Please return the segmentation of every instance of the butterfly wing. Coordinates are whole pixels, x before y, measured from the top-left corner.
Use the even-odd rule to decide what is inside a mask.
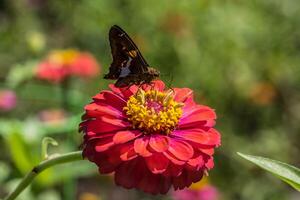
[[[109,37],[113,61],[110,66],[108,74],[103,78],[110,79],[118,79],[121,77],[125,77],[131,75],[137,75],[142,74],[147,72],[149,66],[141,54],[139,50],[135,44],[131,39],[126,32],[116,25],[111,27],[109,34]]]

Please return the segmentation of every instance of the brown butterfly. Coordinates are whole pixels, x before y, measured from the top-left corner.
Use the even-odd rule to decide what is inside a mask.
[[[109,38],[113,60],[111,64],[109,69],[109,73],[104,76],[105,79],[110,79],[117,80],[114,85],[117,87],[124,87],[133,85],[149,84],[153,80],[159,77],[159,71],[149,66],[143,57],[136,45],[124,30],[122,30],[119,26],[115,25],[110,28],[109,34]]]

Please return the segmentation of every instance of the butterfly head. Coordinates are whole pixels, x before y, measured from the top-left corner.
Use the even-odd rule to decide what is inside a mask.
[[[151,74],[154,78],[158,78],[160,74],[160,72],[154,68],[150,67],[148,67],[148,71],[150,75]]]

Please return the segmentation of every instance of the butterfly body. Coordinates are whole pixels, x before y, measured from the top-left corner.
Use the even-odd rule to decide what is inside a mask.
[[[104,76],[105,79],[109,79],[118,80],[115,84],[116,87],[124,87],[129,86],[135,84],[135,85],[148,84],[153,80],[159,77],[159,71],[149,66],[143,57],[139,50],[135,44],[127,34],[127,33],[118,26],[115,25],[110,28],[109,37],[113,61],[110,66],[109,73]]]

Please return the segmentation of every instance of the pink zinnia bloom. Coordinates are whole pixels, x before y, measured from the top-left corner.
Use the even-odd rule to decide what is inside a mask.
[[[17,100],[15,92],[10,90],[1,90],[0,93],[0,110],[7,111],[8,111],[14,108],[16,105]]]
[[[120,88],[110,85],[110,90],[105,90],[93,97],[93,102],[85,106],[85,114],[79,128],[84,132],[83,156],[98,165],[100,173],[114,173],[116,184],[128,188],[136,188],[152,194],[166,194],[172,185],[175,190],[190,186],[194,182],[198,182],[207,171],[213,167],[213,160],[214,148],[220,145],[220,134],[213,128],[216,117],[214,110],[207,106],[196,104],[193,99],[193,91],[187,88],[177,88],[166,90],[163,81],[155,81],[150,85],[145,85],[141,87],[134,85],[129,88]]]
[[[41,79],[47,80],[51,82],[55,82],[56,83],[61,82],[70,76],[78,76],[84,78],[96,76],[99,74],[99,65],[96,60],[92,55],[88,53],[82,52],[72,49],[65,50],[58,50],[50,52],[46,59],[39,63],[36,69],[36,76]]]
[[[176,200],[217,200],[219,199],[219,195],[218,190],[214,187],[210,185],[206,185],[198,189],[186,189],[178,191],[174,191],[172,194],[173,199]]]
[[[65,122],[67,118],[67,114],[64,110],[58,109],[47,109],[49,110],[44,110],[40,112],[38,116],[41,121],[42,122],[46,124],[55,126],[56,125],[61,125]]]

